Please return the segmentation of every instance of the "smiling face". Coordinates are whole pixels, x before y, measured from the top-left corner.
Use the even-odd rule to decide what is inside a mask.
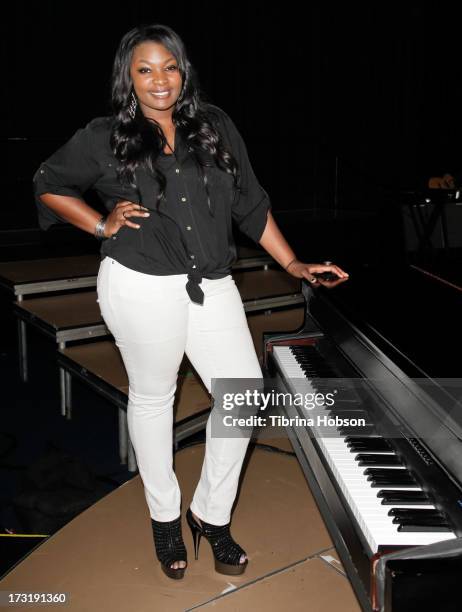
[[[134,88],[141,110],[146,117],[150,117],[161,123],[171,121],[171,116],[176,102],[181,92],[182,80],[177,60],[167,48],[159,43],[147,41],[136,46],[133,51],[130,72]]]

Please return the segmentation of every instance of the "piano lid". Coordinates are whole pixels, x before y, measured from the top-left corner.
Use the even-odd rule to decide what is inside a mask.
[[[444,285],[439,286],[418,271],[408,267],[383,268],[363,265],[355,267],[342,266],[351,274],[349,280],[339,283],[335,288],[312,287],[306,280],[303,284],[303,292],[308,301],[307,311],[327,337],[357,370],[359,376],[371,379],[372,385],[378,389],[393,416],[414,432],[414,436],[422,441],[458,486],[462,488],[462,422],[461,395],[462,381],[460,360],[452,362],[462,339],[462,330],[458,320],[461,310],[462,292]]]
[[[462,378],[462,360],[456,358],[462,345],[462,292],[452,287],[440,284],[409,266],[391,267],[364,265],[352,268],[344,266],[350,275],[349,280],[331,289],[319,289],[362,331],[391,356],[408,375],[414,377],[449,378]]]

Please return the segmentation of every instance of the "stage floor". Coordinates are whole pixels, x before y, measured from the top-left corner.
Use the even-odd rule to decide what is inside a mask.
[[[168,579],[162,572],[155,556],[150,521],[141,480],[138,475],[101,499],[46,540],[10,571],[0,583],[0,591],[66,592],[70,601],[63,609],[75,611],[109,610],[114,611],[179,611],[199,608],[221,610],[261,609],[276,611],[289,609],[328,612],[341,608],[343,612],[358,611],[359,607],[295,456],[265,450],[257,445],[248,454],[232,524],[233,537],[248,551],[249,563],[246,573],[239,577],[219,575],[214,571],[213,558],[208,541],[202,540],[198,562],[194,560],[191,534],[184,518],[184,510],[188,507],[202,464],[204,444],[179,449],[175,456],[175,468],[183,494],[183,533],[189,556],[189,566],[184,579],[178,582]],[[291,450],[288,440],[282,438],[262,441],[286,450]],[[40,606],[41,609],[59,610],[60,606]]]

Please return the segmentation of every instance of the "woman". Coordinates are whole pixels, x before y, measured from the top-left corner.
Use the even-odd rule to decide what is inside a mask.
[[[36,198],[41,214],[49,210],[55,220],[67,221],[102,239],[102,260],[97,281],[97,292],[101,313],[120,350],[129,379],[127,420],[151,518],[156,554],[167,577],[183,578],[188,559],[181,532],[180,492],[172,464],[172,411],[179,367],[185,352],[210,392],[213,377],[262,379],[262,372],[253,345],[241,299],[229,270],[236,256],[231,227],[233,218],[243,232],[261,244],[291,275],[316,282],[315,273],[330,272],[343,279],[347,276],[338,266],[301,263],[283,237],[271,215],[269,198],[257,181],[250,164],[244,143],[232,120],[221,108],[205,102],[180,37],[165,25],[140,26],[128,32],[121,41],[114,62],[112,84],[112,116],[94,119],[43,164],[34,176]],[[206,449],[201,475],[187,515],[197,551],[202,534],[212,546],[216,570],[225,574],[242,574],[248,563],[245,551],[230,537],[230,515],[249,439],[212,438],[209,419],[206,430]],[[81,195],[92,186],[103,200],[109,213],[105,217],[87,205]]]

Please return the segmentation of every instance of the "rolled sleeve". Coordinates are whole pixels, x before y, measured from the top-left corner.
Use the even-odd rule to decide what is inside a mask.
[[[272,208],[268,195],[260,185],[260,192],[255,194],[260,200],[254,200],[254,206],[249,206],[249,202],[241,195],[237,203],[233,209],[233,216],[242,232],[252,239],[255,243],[259,243],[265,229],[267,222],[268,211]]]
[[[100,166],[94,154],[90,123],[84,128],[78,129],[69,141],[68,141],[39,166],[33,177],[33,191],[39,217],[39,223],[43,230],[56,223],[65,223],[67,222],[42,203],[39,196],[46,193],[75,197],[83,200],[83,194],[96,183],[100,175]]]
[[[220,109],[226,135],[238,164],[238,184],[240,188],[234,199],[232,209],[232,216],[241,231],[258,244],[266,226],[268,212],[272,207],[270,199],[267,193],[259,183],[252,168],[244,141],[235,125],[228,115]]]

